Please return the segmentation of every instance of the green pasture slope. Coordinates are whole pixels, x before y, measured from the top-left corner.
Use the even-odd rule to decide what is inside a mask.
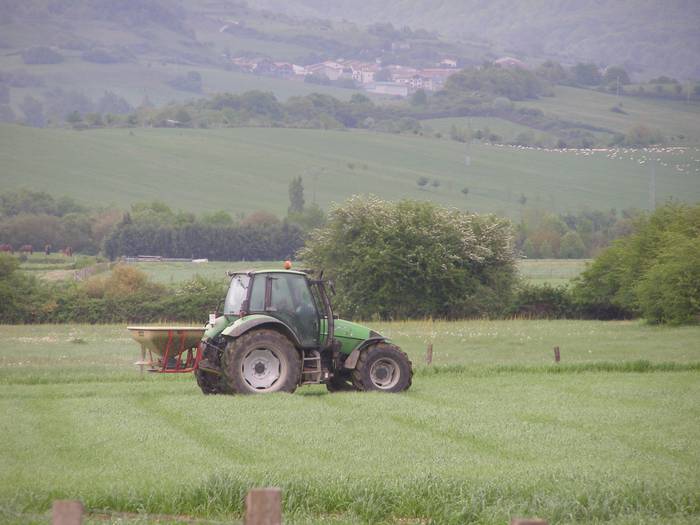
[[[233,262],[215,261],[204,263],[176,262],[160,262],[134,263],[136,267],[145,272],[153,281],[165,284],[176,283],[188,280],[197,275],[204,277],[226,280],[226,271],[272,268],[282,268],[282,261],[237,261]],[[557,285],[565,284],[578,275],[584,270],[587,260],[569,259],[536,259],[528,260],[524,259],[517,262],[518,270],[522,278],[529,283]],[[304,263],[296,261],[293,266],[304,268]]]
[[[252,486],[275,485],[284,489],[285,523],[469,523],[507,523],[511,516],[542,516],[554,523],[696,523],[700,517],[700,410],[700,328],[653,328],[638,323],[495,321],[445,323],[415,322],[376,324],[406,349],[417,368],[412,390],[402,395],[355,393],[328,394],[323,387],[303,387],[293,395],[234,397],[202,396],[191,377],[140,376],[133,364],[140,352],[122,326],[0,326],[0,439],[0,522],[11,524],[46,523],[52,499],[80,497],[91,514],[89,523],[181,523],[191,517],[229,523],[241,515],[243,494]],[[435,364],[430,370],[421,364],[427,341],[435,343]],[[563,363],[552,364],[551,345],[561,345]]]
[[[574,211],[582,208],[599,209],[648,208],[650,168],[644,159],[651,154],[636,151],[614,158],[610,152],[554,152],[491,146],[470,146],[470,165],[465,164],[465,146],[452,141],[366,132],[248,128],[207,130],[163,129],[109,129],[81,132],[62,129],[36,129],[7,125],[0,127],[0,179],[3,189],[27,187],[59,195],[68,194],[85,203],[127,206],[136,201],[161,200],[177,208],[195,212],[223,209],[234,213],[265,209],[284,215],[288,207],[288,182],[299,174],[304,177],[307,201],[315,199],[323,208],[357,193],[373,193],[389,199],[414,198],[481,212],[495,212],[519,218],[521,205],[517,201],[525,194],[528,206],[538,206],[555,211]],[[656,196],[659,202],[672,197],[691,202],[700,201],[700,179],[698,175],[700,148],[689,148],[682,151],[656,152]],[[422,176],[437,180],[441,184],[423,191],[415,182]],[[466,186],[470,193],[465,197],[460,191]]]
[[[516,106],[535,107],[547,113],[572,121],[610,129],[617,132],[624,133],[637,124],[642,124],[660,130],[667,140],[671,140],[675,144],[700,144],[700,103],[688,102],[627,96],[617,97],[613,94],[603,93],[592,90],[561,86],[554,86],[554,96],[520,102]],[[610,111],[618,103],[622,103],[622,108],[627,114]]]

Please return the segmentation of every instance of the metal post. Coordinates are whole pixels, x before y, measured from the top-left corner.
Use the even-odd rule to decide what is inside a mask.
[[[281,489],[272,487],[272,488],[251,489],[248,493],[245,500],[245,514],[244,525],[281,525],[282,521]]]

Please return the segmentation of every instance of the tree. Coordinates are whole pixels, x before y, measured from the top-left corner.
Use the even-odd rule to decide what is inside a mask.
[[[418,89],[412,96],[410,101],[413,106],[424,106],[427,104],[428,100],[426,92],[422,89]]]
[[[26,122],[29,126],[36,127],[44,127],[46,124],[46,118],[43,112],[43,106],[40,101],[29,95],[24,97],[23,101],[20,105],[20,108],[24,114]]]
[[[290,204],[288,208],[288,215],[297,214],[301,214],[304,210],[305,201],[304,196],[304,190],[302,178],[303,177],[299,176],[292,179],[289,184],[289,196]]]
[[[632,127],[625,136],[624,141],[625,145],[630,146],[646,146],[656,144],[664,143],[664,137],[658,129],[653,129],[643,124],[639,124]]]
[[[374,75],[374,80],[378,82],[391,82],[393,78],[392,77],[391,71],[387,68],[383,68]]]
[[[539,251],[540,257],[546,259],[553,258],[555,255],[551,244],[549,240],[545,240],[540,244]]]
[[[698,273],[697,267],[698,240],[700,233],[700,205],[689,206],[684,204],[669,203],[657,209],[652,215],[635,218],[635,233],[616,241],[599,255],[578,279],[573,289],[573,294],[576,301],[587,314],[598,318],[627,317],[644,315],[654,322],[689,322],[696,319],[700,303],[697,299],[697,286],[691,284]]]
[[[72,125],[75,125],[81,122],[82,122],[82,117],[78,111],[73,111],[68,114],[67,114],[65,118],[66,122]]]
[[[512,244],[512,231],[509,221],[491,216],[480,216],[440,207],[432,203],[407,200],[395,203],[372,197],[355,196],[330,212],[327,226],[313,232],[298,256],[313,267],[323,268],[335,282],[338,293],[335,302],[340,312],[351,317],[414,318],[434,317],[453,318],[501,313],[510,300],[516,277]]]
[[[600,85],[603,79],[597,66],[592,63],[577,63],[572,70],[574,80],[577,84],[589,86],[595,86]]]
[[[585,246],[581,237],[577,232],[569,231],[561,237],[559,252],[559,256],[562,258],[575,259],[584,257],[585,253]]]
[[[603,81],[607,84],[617,84],[618,81],[620,85],[626,85],[631,83],[630,79],[628,74],[624,68],[620,66],[611,66],[606,69],[603,77]]]
[[[689,238],[682,236],[673,236],[668,246],[635,287],[642,315],[649,321],[653,323],[685,324],[698,322],[700,318],[700,238]]]

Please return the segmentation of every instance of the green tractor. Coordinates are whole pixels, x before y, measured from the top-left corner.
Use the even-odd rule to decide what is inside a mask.
[[[313,279],[310,271],[286,270],[230,272],[231,282],[224,303],[222,316],[212,315],[201,342],[202,354],[195,371],[198,384],[205,394],[250,394],[276,392],[294,392],[299,385],[325,384],[329,391],[349,390],[399,392],[410,388],[413,374],[411,362],[403,351],[380,334],[363,326],[334,317],[327,291],[333,285],[321,278]]]

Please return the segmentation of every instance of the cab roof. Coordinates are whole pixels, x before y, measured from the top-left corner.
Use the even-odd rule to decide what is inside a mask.
[[[259,269],[255,270],[251,269],[251,270],[230,271],[226,273],[230,276],[238,275],[242,274],[252,276],[252,275],[270,273],[278,273],[289,274],[302,275],[307,276],[314,272],[311,270],[296,270],[274,269]]]

